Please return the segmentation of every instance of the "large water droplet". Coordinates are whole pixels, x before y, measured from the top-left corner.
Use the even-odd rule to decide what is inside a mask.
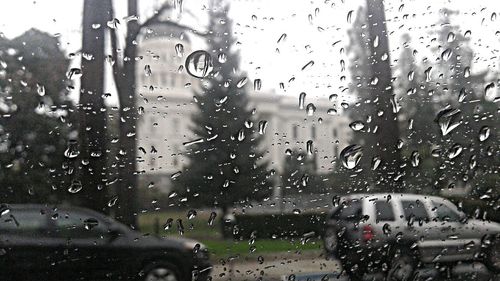
[[[363,154],[363,148],[357,144],[353,144],[348,146],[341,151],[340,155],[340,159],[343,165],[348,169],[354,169],[358,164]]]
[[[212,58],[208,52],[202,50],[198,50],[190,54],[187,58],[185,63],[185,67],[188,73],[192,76],[198,78],[203,78],[209,75],[213,68],[213,63]]]
[[[347,23],[351,23],[352,17],[353,12],[355,11],[351,10],[347,13]]]
[[[448,134],[462,123],[459,119],[459,117],[460,109],[448,108],[446,109],[442,110],[438,113],[436,118],[435,121],[437,122],[439,126],[443,136],[444,136]]]
[[[216,212],[211,212],[211,213],[208,220],[208,225],[211,226],[212,226],[214,222],[217,215]]]
[[[77,193],[83,189],[81,182],[77,180],[73,180],[71,184],[69,188],[68,187],[68,192],[72,193],[73,194]]]
[[[464,77],[466,78],[470,77],[470,67],[465,67],[464,72]]]
[[[258,130],[260,135],[264,135],[268,124],[268,122],[264,120],[260,121],[259,122]]]
[[[306,94],[307,93],[302,92],[301,94],[300,92],[299,99],[299,109],[304,109]]]
[[[349,124],[350,128],[355,131],[359,131],[363,129],[365,125],[364,124],[363,122],[358,120],[359,121],[355,121]]]
[[[480,129],[478,137],[479,141],[483,142],[484,141],[488,139],[490,135],[490,128],[488,126],[484,126]]]
[[[492,81],[492,83],[487,84],[484,90],[485,94],[485,97],[487,97],[495,95],[495,91],[494,90],[495,85]]]
[[[378,156],[374,156],[372,159],[372,170],[376,170],[379,166],[381,162],[381,158]]]
[[[316,110],[316,108],[314,104],[313,103],[309,103],[306,107],[306,111],[308,116],[313,116]]]
[[[188,220],[190,220],[194,219],[197,215],[197,214],[196,210],[191,209],[191,210],[188,211],[187,216]]]
[[[80,78],[82,75],[82,70],[79,68],[71,68],[68,73],[67,76],[67,78],[71,80],[74,79]]]
[[[463,149],[461,145],[457,143],[458,144],[454,144],[448,152],[448,157],[449,159],[453,159],[460,155]]]
[[[420,161],[420,155],[418,151],[413,151],[411,155],[411,163],[413,167],[417,167],[419,165]]]
[[[454,41],[456,36],[455,35],[453,32],[449,32],[447,37],[447,41],[449,42],[453,42]]]
[[[248,78],[246,77],[241,78],[239,81],[238,81],[236,86],[238,87],[236,88],[241,88],[248,82]]]
[[[443,61],[447,61],[451,58],[452,52],[453,51],[449,48],[446,49],[446,50],[442,52],[441,57]]]
[[[116,204],[118,200],[118,196],[113,196],[108,202],[108,207],[112,207]]]
[[[262,84],[261,79],[255,79],[254,82],[254,90],[256,91],[260,91],[261,89]]]
[[[145,65],[144,70],[145,76],[151,76],[152,72],[150,65]]]
[[[310,60],[312,61],[310,61],[301,68],[302,71],[308,68],[313,66],[314,65],[314,61]]]
[[[164,230],[168,230],[171,229],[173,223],[173,219],[172,218],[168,218],[164,224],[163,226]]]
[[[45,94],[45,87],[42,85],[37,83],[36,85],[37,87],[37,92],[39,96],[44,96]]]
[[[431,80],[431,75],[432,67],[428,67],[424,72],[424,73],[426,77],[426,82],[430,82]]]
[[[313,153],[313,142],[312,140],[308,140],[306,144],[306,150],[309,155],[312,155]]]

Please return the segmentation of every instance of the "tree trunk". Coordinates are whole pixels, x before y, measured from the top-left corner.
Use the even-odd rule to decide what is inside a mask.
[[[119,169],[119,186],[117,192],[118,197],[117,212],[117,219],[124,223],[133,227],[137,227],[137,179],[136,156],[136,143],[137,139],[136,132],[137,115],[136,104],[136,75],[135,71],[136,65],[135,58],[137,55],[137,47],[135,41],[140,28],[139,24],[135,19],[127,23],[126,47],[124,51],[125,60],[124,61],[122,77],[116,81],[117,85],[120,105],[120,127],[119,142],[121,151]],[[128,15],[137,15],[137,0],[128,0]]]
[[[80,159],[78,169],[79,179],[82,185],[82,189],[79,195],[79,204],[99,211],[106,212],[107,194],[105,189],[106,175],[106,114],[104,102],[102,96],[104,92],[104,42],[106,23],[109,18],[110,7],[109,0],[84,0],[83,23],[82,54],[92,55],[91,59],[87,59],[82,56],[81,68],[82,72],[79,108],[79,122]],[[100,28],[92,28],[96,24],[100,24]]]
[[[400,151],[397,147],[398,138],[400,137],[396,112],[393,109],[393,105],[396,101],[393,93],[391,72],[388,39],[383,0],[367,0],[367,8],[368,28],[370,36],[371,65],[373,76],[373,81],[371,90],[373,94],[373,99],[378,99],[376,106],[376,112],[371,113],[374,121],[374,125],[378,126],[378,130],[375,136],[376,143],[374,154],[380,156],[382,160],[380,167],[376,171],[376,184],[384,189],[388,188],[395,191],[401,188],[401,184],[396,181],[401,161]],[[383,111],[383,115],[378,117],[378,111]],[[387,56],[385,60],[381,58]],[[377,83],[374,82],[378,79]]]

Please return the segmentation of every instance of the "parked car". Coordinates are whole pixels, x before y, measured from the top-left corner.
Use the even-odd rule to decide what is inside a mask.
[[[193,240],[174,238],[163,238],[139,233],[112,219],[99,213],[86,209],[74,207],[51,208],[43,205],[12,205],[0,211],[0,280],[143,280],[147,281],[160,280],[174,281],[189,280],[207,280],[211,266],[208,260],[208,253],[203,245]]]
[[[423,195],[403,194],[359,194],[339,198],[335,207],[328,217],[326,231],[324,237],[324,244],[326,252],[339,258],[344,268],[353,280],[361,279],[365,273],[384,271],[388,280],[410,280],[418,274],[416,269],[427,264],[439,264],[445,266],[468,261],[481,261],[493,272],[500,273],[500,223],[470,219],[451,202],[443,198]]]

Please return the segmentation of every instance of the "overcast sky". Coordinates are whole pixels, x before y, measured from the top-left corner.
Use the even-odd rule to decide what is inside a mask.
[[[347,21],[347,13],[353,9],[353,23],[357,8],[365,1],[357,0],[320,0],[316,1],[294,0],[232,0],[230,15],[234,21],[234,29],[239,42],[236,47],[240,49],[243,60],[242,67],[248,74],[251,79],[260,78],[265,89],[297,96],[301,92],[306,92],[310,96],[328,96],[333,93],[340,94],[339,89],[346,86],[348,81],[339,81],[342,75],[350,76],[346,72],[341,73],[340,59],[348,60],[346,54],[340,51],[348,45],[347,31],[350,25]],[[392,56],[391,60],[397,59],[397,51],[403,46],[399,39],[403,33],[409,33],[413,39],[413,44],[422,56],[430,56],[427,45],[431,43],[433,36],[428,32],[440,28],[432,25],[438,22],[440,9],[447,7],[458,11],[459,15],[452,17],[453,23],[460,25],[462,31],[471,30],[471,45],[475,51],[477,63],[471,70],[476,71],[487,69],[498,70],[498,63],[500,19],[500,0],[481,1],[459,0],[416,0],[410,1],[386,0],[386,11]],[[59,37],[63,48],[67,53],[76,51],[80,48],[81,20],[83,0],[17,0],[12,2],[3,1],[0,5],[0,30],[7,38],[13,38],[30,28],[35,27]],[[193,0],[184,0],[184,10],[180,18],[181,22],[199,29],[205,29],[207,1]],[[139,0],[142,18],[152,14],[162,1],[150,0]],[[117,7],[117,18],[121,19],[126,16],[125,0],[114,0]],[[194,48],[203,48],[201,42],[194,40]],[[313,66],[300,70],[310,61],[314,62]],[[279,89],[279,82],[285,83],[285,90]],[[286,33],[286,39],[277,42],[281,35]],[[293,82],[288,82],[292,77],[296,77]],[[492,18],[493,13],[497,14],[497,18]],[[186,11],[190,11],[194,16],[189,15]],[[335,46],[331,44],[340,40]],[[176,20],[178,15],[172,15]]]

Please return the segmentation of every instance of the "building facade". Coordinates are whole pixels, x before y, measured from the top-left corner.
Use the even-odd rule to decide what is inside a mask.
[[[138,95],[138,106],[141,112],[138,123],[138,168],[141,172],[139,182],[143,186],[152,182],[164,192],[169,192],[171,187],[170,179],[172,175],[182,170],[189,160],[185,156],[184,143],[198,139],[191,131],[192,126],[191,117],[196,109],[193,99],[193,91],[201,91],[199,79],[190,76],[183,68],[186,57],[194,50],[187,37],[180,34],[165,33],[160,36],[156,32],[154,36],[143,38],[139,45],[140,60],[137,69]],[[253,91],[249,85],[248,92],[251,107],[256,109],[258,120],[254,120],[255,126],[263,119],[268,123],[261,146],[272,169],[279,173],[282,171],[287,149],[294,149],[306,151],[306,144],[310,139],[313,143],[314,157],[318,173],[328,173],[337,163],[336,159],[343,147],[347,146],[352,133],[348,125],[350,120],[342,114],[334,115],[328,113],[334,106],[331,101],[319,99],[306,100],[305,104],[314,103],[316,111],[309,115],[305,108],[299,108],[299,93],[292,95],[277,94],[273,92]]]

